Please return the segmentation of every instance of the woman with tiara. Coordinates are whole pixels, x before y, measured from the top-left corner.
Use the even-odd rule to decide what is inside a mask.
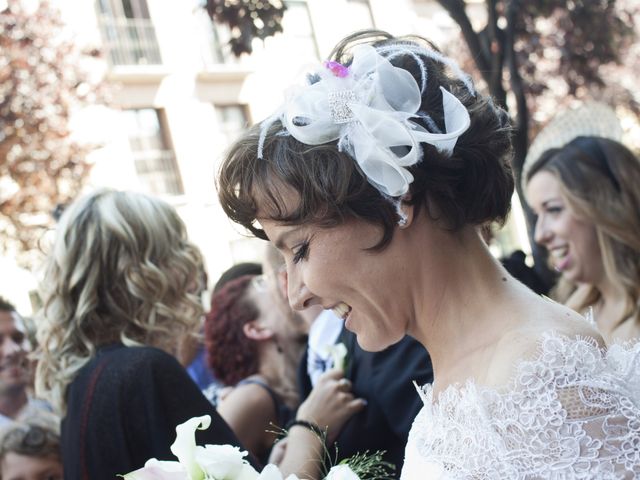
[[[231,148],[218,174],[219,197],[227,214],[259,237],[272,241],[286,259],[290,303],[299,310],[318,304],[342,317],[363,348],[374,351],[385,349],[408,334],[420,341],[432,356],[435,382],[417,389],[425,405],[414,421],[406,449],[403,478],[581,478],[633,478],[640,473],[640,379],[640,346],[607,349],[600,335],[574,311],[536,295],[514,279],[494,259],[480,237],[478,226],[507,217],[514,184],[511,169],[510,125],[506,113],[476,91],[467,75],[428,43],[420,38],[398,39],[383,32],[360,32],[340,42],[327,62],[309,75],[307,84],[288,90],[284,105],[273,116],[247,132]]]

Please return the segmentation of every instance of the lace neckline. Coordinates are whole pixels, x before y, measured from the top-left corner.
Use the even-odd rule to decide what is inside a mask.
[[[409,436],[402,476],[403,480],[425,479],[425,471],[431,469],[438,473],[432,478],[463,479],[505,478],[523,480],[547,478],[574,480],[619,480],[640,477],[640,374],[640,343],[621,345],[601,346],[594,337],[564,334],[548,330],[532,346],[530,354],[514,362],[512,379],[499,387],[478,384],[473,380],[447,386],[433,404],[433,390],[429,384],[418,389],[425,405],[415,419]]]
[[[470,378],[463,382],[457,382],[450,384],[440,392],[434,401],[432,384],[418,385],[414,380],[414,385],[425,406],[437,409],[440,405],[458,401],[469,394],[478,395],[482,397],[493,396],[503,396],[515,391],[522,384],[523,376],[530,375],[530,370],[540,363],[546,354],[556,354],[564,350],[557,348],[572,343],[576,343],[578,348],[592,351],[592,354],[602,358],[606,355],[607,347],[601,347],[595,338],[589,336],[579,335],[572,336],[552,330],[543,333],[535,348],[535,353],[528,357],[519,360],[514,367],[510,380],[501,386],[490,386],[477,383],[474,379]],[[616,346],[626,349],[630,349],[635,345],[631,342],[623,344],[616,344]]]

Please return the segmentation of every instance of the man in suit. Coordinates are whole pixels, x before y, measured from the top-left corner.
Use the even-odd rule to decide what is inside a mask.
[[[433,382],[433,372],[430,359],[424,347],[411,337],[406,337],[398,343],[380,352],[368,352],[361,349],[357,342],[355,334],[347,330],[341,324],[335,337],[336,318],[331,311],[324,311],[315,321],[309,341],[310,345],[300,365],[298,376],[302,400],[308,396],[319,373],[333,367],[329,348],[322,348],[315,339],[314,333],[326,341],[345,344],[347,354],[344,364],[345,376],[351,383],[354,396],[367,400],[367,406],[348,421],[337,436],[337,440],[330,447],[331,459],[338,461],[366,451],[370,452],[385,451],[384,459],[395,466],[395,476],[399,478],[404,458],[404,449],[413,420],[423,405],[417,393],[413,381],[420,385]]]

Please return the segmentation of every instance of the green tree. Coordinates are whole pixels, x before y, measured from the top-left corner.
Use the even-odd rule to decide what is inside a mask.
[[[59,12],[43,1],[33,10],[26,10],[21,0],[9,0],[0,15],[0,247],[4,253],[15,255],[22,264],[28,266],[33,260],[43,234],[53,221],[51,214],[58,205],[66,203],[78,193],[91,167],[84,158],[89,148],[79,144],[70,137],[69,122],[74,109],[94,100],[98,91],[95,82],[91,81],[81,66],[83,62],[96,56],[98,52],[82,52],[70,38],[66,38]]]

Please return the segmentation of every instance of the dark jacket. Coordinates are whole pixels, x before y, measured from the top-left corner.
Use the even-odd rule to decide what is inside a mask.
[[[350,457],[359,452],[386,450],[385,459],[396,466],[395,476],[399,477],[403,462],[405,446],[412,423],[423,404],[413,384],[414,379],[419,385],[433,382],[433,372],[429,355],[420,343],[408,336],[396,344],[380,352],[367,352],[361,349],[357,343],[355,334],[343,329],[338,342],[344,343],[348,351],[346,362],[345,376],[352,381],[354,396],[368,400],[367,406],[347,422],[340,433],[333,448],[337,447],[337,461]],[[306,352],[299,370],[298,378],[301,391],[301,398],[306,398],[311,390],[311,384],[306,369]],[[334,450],[331,455],[333,461]]]
[[[170,450],[171,443],[175,442],[177,425],[195,416],[209,415],[213,418],[209,429],[197,432],[196,443],[241,445],[236,437],[174,357],[160,350],[149,347],[126,347],[122,345],[113,345],[99,350],[96,357],[81,369],[67,391],[67,413],[61,425],[61,440],[65,479],[74,480],[113,480],[117,474],[125,474],[142,467],[147,459],[177,460]]]

